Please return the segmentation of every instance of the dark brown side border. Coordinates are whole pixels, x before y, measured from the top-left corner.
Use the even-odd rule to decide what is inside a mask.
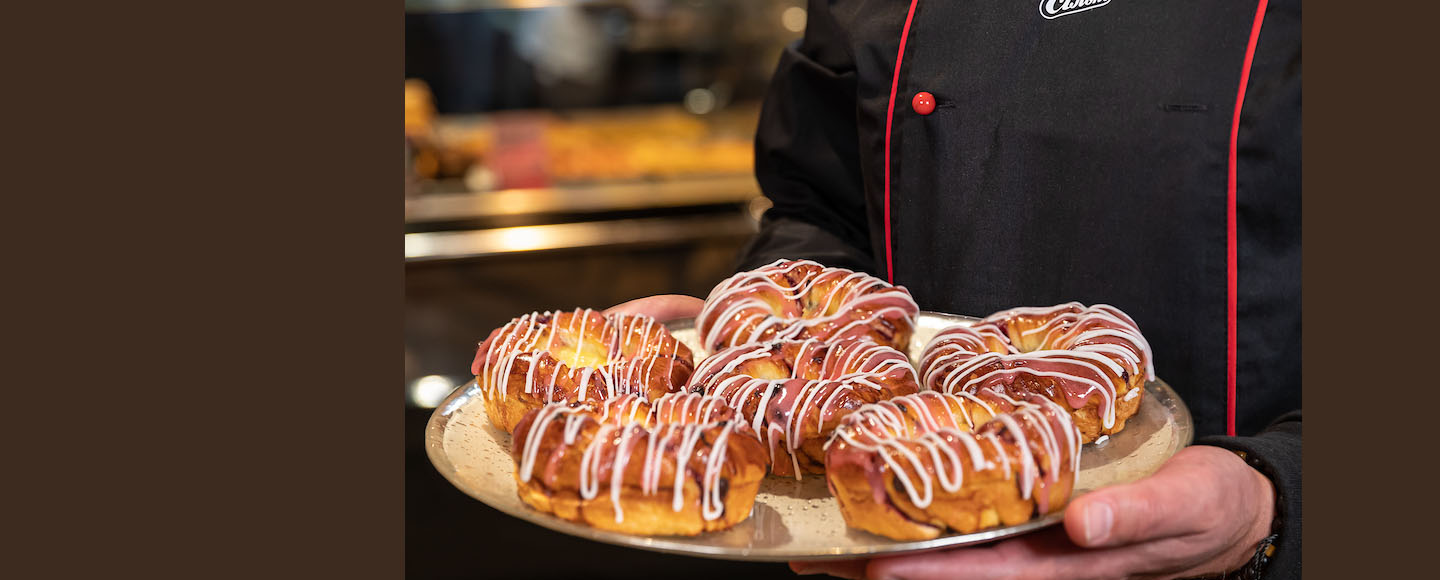
[[[321,3],[31,3],[9,7],[4,23],[7,98],[5,325],[11,339],[4,374],[6,521],[5,577],[398,578],[403,576],[402,320],[402,8],[399,3],[337,1]]]
[[[1304,460],[1304,567],[1307,578],[1409,578],[1433,574],[1432,523],[1418,506],[1429,503],[1428,484],[1419,479],[1437,428],[1435,388],[1421,387],[1439,359],[1435,352],[1435,286],[1420,279],[1433,277],[1436,226],[1434,136],[1436,109],[1430,92],[1415,90],[1423,70],[1432,70],[1435,8],[1414,4],[1402,11],[1357,9],[1354,4],[1306,2],[1304,18],[1304,371],[1307,420]]]

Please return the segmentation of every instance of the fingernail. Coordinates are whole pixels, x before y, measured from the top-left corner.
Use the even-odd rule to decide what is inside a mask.
[[[1110,534],[1113,523],[1113,510],[1107,502],[1098,501],[1086,506],[1085,517],[1085,539],[1087,545],[1094,546],[1106,540]]]

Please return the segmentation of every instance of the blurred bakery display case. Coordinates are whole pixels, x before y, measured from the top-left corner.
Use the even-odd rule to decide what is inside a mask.
[[[804,11],[799,0],[738,0],[524,1],[431,0],[406,2],[406,203],[407,259],[418,261],[489,256],[508,251],[571,248],[582,238],[649,243],[670,238],[669,231],[693,238],[725,231],[744,236],[764,206],[752,176],[753,137],[765,84],[782,47],[803,31]],[[630,235],[553,236],[559,244],[542,244],[536,230],[484,235],[429,235],[433,233],[608,219],[686,215],[694,219],[611,223],[609,229]],[[577,228],[547,230],[565,234]]]
[[[752,102],[702,117],[671,105],[560,112],[546,111],[507,112],[451,119],[431,126],[422,137],[409,139],[413,154],[406,165],[413,168],[406,206],[407,231],[414,233],[444,230],[490,228],[562,221],[587,221],[624,216],[727,213],[727,219],[712,219],[698,231],[729,228],[738,232],[751,227],[760,192],[753,179],[753,133],[758,111]],[[448,246],[426,240],[446,237],[417,235],[407,247],[407,256],[418,260],[461,256],[436,252]],[[664,240],[665,221],[639,222],[647,234],[627,225],[622,231]],[[493,251],[513,249],[505,245]]]
[[[423,431],[433,406],[452,389],[470,379],[469,368],[478,341],[511,318],[532,311],[607,306],[646,295],[676,293],[704,296],[717,281],[733,273],[734,259],[768,206],[753,177],[753,141],[760,101],[783,46],[804,32],[803,0],[408,0],[405,4],[405,343],[407,576],[419,578],[470,577],[687,577],[790,576],[786,566],[695,560],[608,546],[564,536],[504,515],[458,492],[430,466],[423,447]],[[557,560],[545,556],[560,547],[575,557]],[[489,554],[518,555],[490,560]]]
[[[511,112],[447,118],[437,122],[428,87],[419,79],[406,82],[406,106],[416,112],[406,122],[407,138],[413,149],[412,168],[425,186],[421,193],[484,192],[509,189],[583,185],[599,182],[630,182],[750,174],[753,160],[752,139],[758,112],[756,103],[743,103],[699,116],[680,105],[658,105],[603,109]]]

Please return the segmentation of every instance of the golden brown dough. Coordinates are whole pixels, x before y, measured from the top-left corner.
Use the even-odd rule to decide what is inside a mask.
[[[694,369],[692,352],[654,319],[640,315],[604,316],[595,310],[579,309],[571,312],[532,313],[517,318],[491,333],[481,346],[472,365],[490,422],[510,433],[523,415],[550,402],[601,401],[631,392],[650,399],[682,389]]]
[[[965,534],[1000,525],[1019,525],[1034,517],[1063,509],[1071,493],[1078,468],[1080,439],[1065,409],[1038,395],[1018,402],[995,390],[977,396],[924,392],[866,406],[846,418],[829,443],[825,458],[827,483],[838,502],[847,525],[899,540],[915,540],[935,538],[948,529]],[[982,413],[993,417],[971,432],[969,417]]]
[[[739,415],[723,398],[706,396],[696,393],[679,392],[666,394],[652,401],[640,395],[628,394],[601,401],[593,400],[571,403],[570,407],[580,407],[595,415],[600,422],[620,425],[639,424],[647,428],[670,423],[711,423],[735,419]]]
[[[745,345],[726,349],[704,360],[693,375],[689,389],[725,399],[738,412],[767,446],[775,474],[800,477],[801,472],[823,473],[824,445],[842,418],[862,405],[918,391],[913,370],[903,353],[868,341],[850,341],[829,345],[814,340]]]
[[[1133,320],[1111,305],[1084,306],[1074,302],[1051,307],[1012,309],[994,314],[973,325],[956,325],[940,331],[925,348],[920,365],[921,382],[929,389],[953,393],[1000,389],[1015,399],[1037,394],[1071,410],[1072,418],[1086,443],[1119,432],[1140,407],[1146,380],[1154,380],[1151,351]]]
[[[755,270],[739,273],[713,288],[695,322],[706,349],[717,350],[731,346],[770,341],[815,339],[830,343],[852,340],[866,340],[904,351],[908,348],[918,307],[906,289],[865,274],[841,268],[828,268],[809,260],[780,260]]]
[[[742,422],[668,423],[647,427],[641,422],[601,421],[592,408],[556,402],[527,414],[516,427],[513,450],[519,496],[526,504],[559,517],[603,529],[641,535],[691,535],[728,528],[747,518],[767,468],[764,448]]]

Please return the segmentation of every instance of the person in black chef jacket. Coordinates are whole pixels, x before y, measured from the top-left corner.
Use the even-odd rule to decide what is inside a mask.
[[[1298,0],[1157,2],[1070,0],[889,1],[810,1],[805,36],[784,51],[763,107],[756,139],[756,177],[772,205],[737,266],[747,270],[781,258],[802,258],[868,272],[908,288],[923,309],[981,316],[1010,307],[1078,302],[1113,304],[1134,318],[1153,347],[1156,372],[1180,393],[1195,417],[1197,441],[1144,481],[1089,492],[1066,507],[1064,526],[984,546],[852,562],[791,564],[796,571],[858,578],[1078,578],[1207,576],[1299,578],[1301,573],[1301,199],[1300,4]],[[692,297],[659,295],[614,308],[670,318],[696,315],[701,301]]]

